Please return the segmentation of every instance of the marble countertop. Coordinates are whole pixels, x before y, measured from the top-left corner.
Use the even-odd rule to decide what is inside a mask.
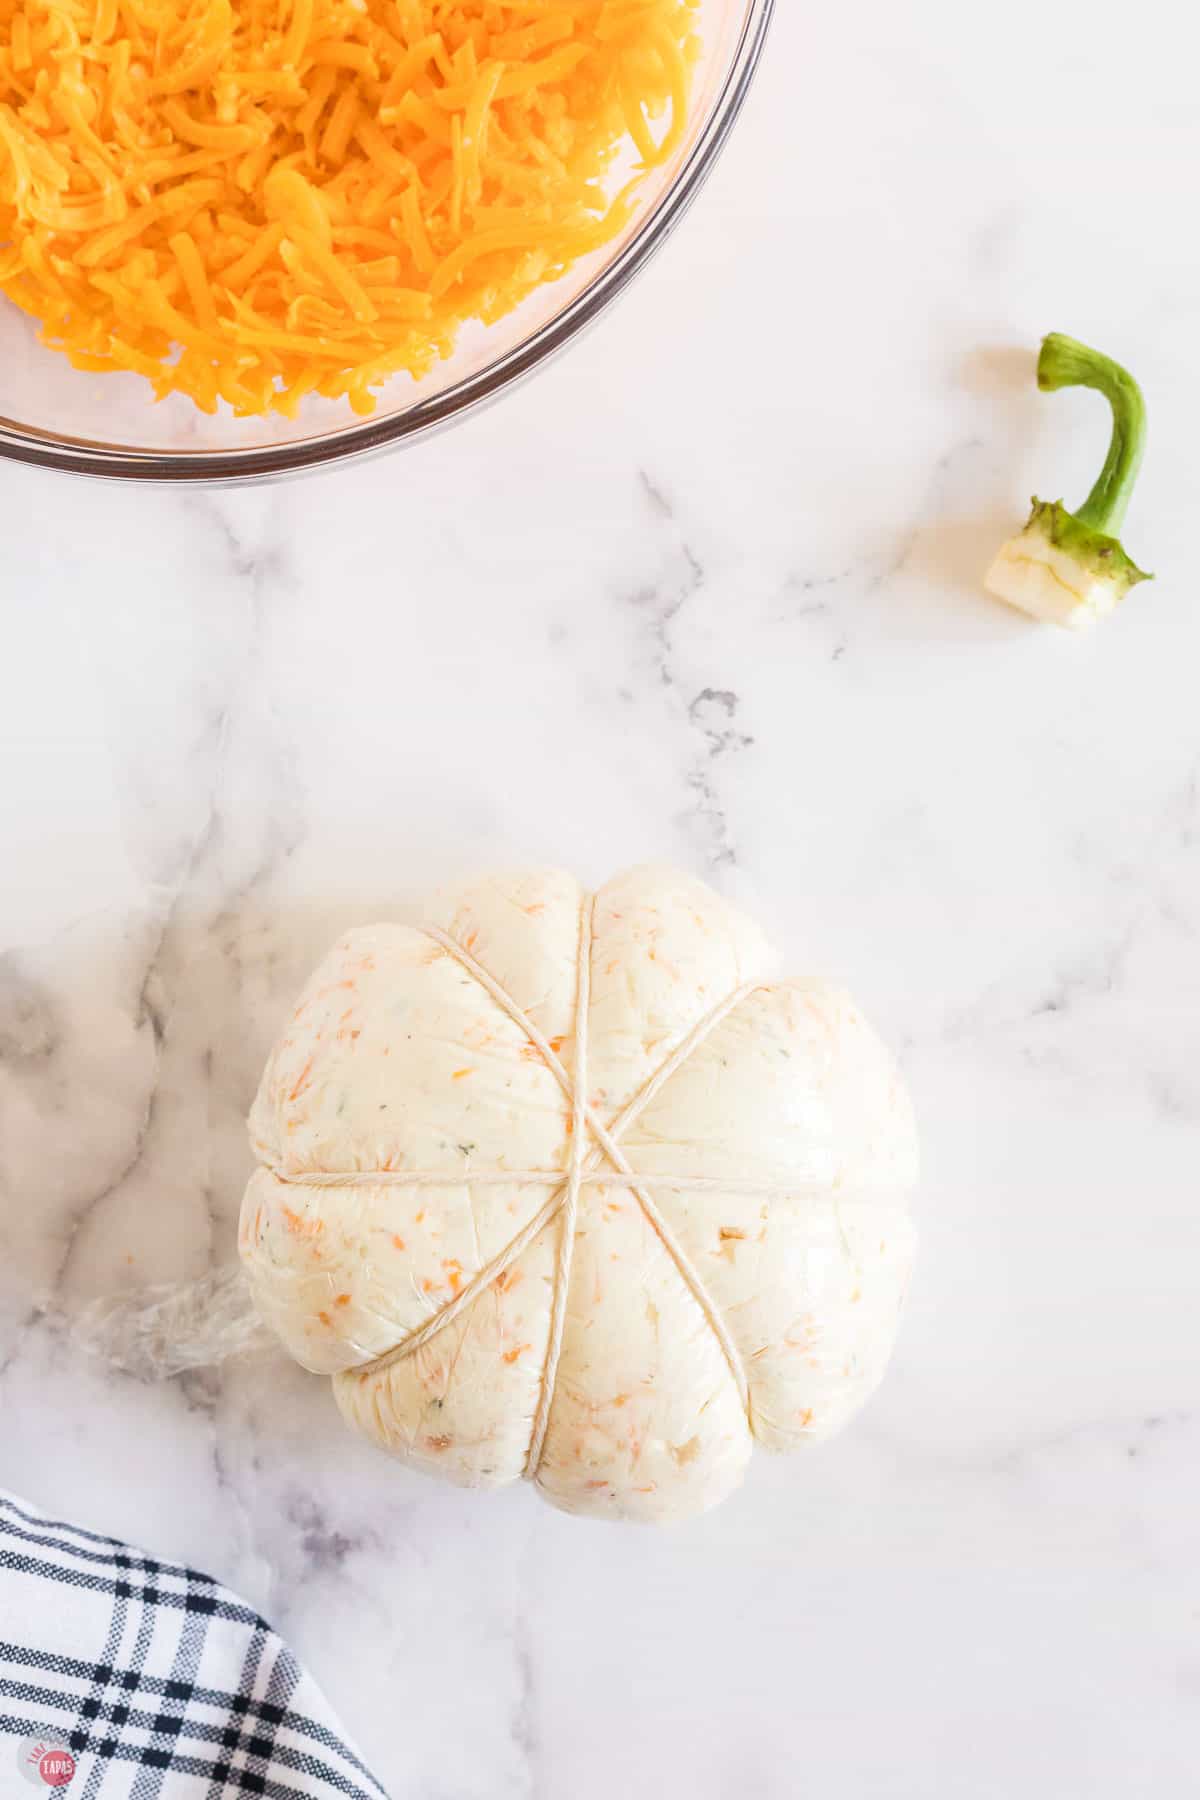
[[[649,1800],[656,1796],[921,1800],[1182,1793],[1194,1777],[1200,1685],[1196,1531],[1200,1104],[1200,616],[1194,577],[1200,239],[1193,228],[1200,31],[1168,0],[1125,11],[1076,0],[815,7],[785,0],[750,108],[698,207],[628,297],[581,345],[496,409],[409,453],[304,483],[216,495],[105,488],[5,467],[6,624],[0,756],[0,1481],[41,1504],[209,1568],[289,1633],[398,1800]],[[711,1517],[664,1535],[561,1518],[524,1490],[478,1498],[426,1483],[344,1432],[326,1385],[269,1356],[155,1388],[83,1359],[54,1320],[93,1295],[226,1262],[248,1157],[241,1120],[283,1007],[330,936],[446,879],[499,862],[557,861],[593,879],[645,857],[676,859],[763,915],[795,969],[841,977],[900,1051],[923,1124],[922,1258],[893,1372],[852,1432],[800,1465],[759,1457],[742,1492]],[[1090,638],[1036,629],[983,597],[979,574],[1037,490],[1080,500],[1101,457],[1106,424],[1094,397],[1036,395],[1031,348],[1052,327],[1101,343],[1138,371],[1153,409],[1152,451],[1125,541],[1160,577]]]

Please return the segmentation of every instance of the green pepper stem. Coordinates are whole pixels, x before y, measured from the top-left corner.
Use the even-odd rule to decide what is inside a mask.
[[[1067,336],[1055,333],[1044,339],[1038,365],[1038,385],[1045,392],[1079,385],[1099,392],[1109,401],[1113,415],[1113,434],[1105,465],[1085,504],[1073,515],[1083,524],[1111,537],[1119,537],[1143,460],[1147,425],[1144,397],[1136,381],[1112,359]]]

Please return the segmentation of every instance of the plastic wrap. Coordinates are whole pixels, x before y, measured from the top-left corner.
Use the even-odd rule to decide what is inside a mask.
[[[192,1370],[217,1366],[232,1358],[270,1348],[275,1341],[258,1318],[246,1279],[239,1265],[232,1264],[191,1282],[158,1285],[94,1301],[71,1320],[67,1330],[72,1341],[95,1358],[145,1381],[165,1380]]]
[[[912,1112],[892,1059],[845,994],[817,979],[773,980],[773,960],[757,927],[700,884],[662,869],[622,875],[592,896],[558,872],[496,877],[438,898],[420,922],[351,931],[313,975],[269,1061],[249,1123],[257,1165],[242,1201],[239,1268],[94,1304],[73,1323],[73,1338],[107,1364],[158,1381],[281,1343],[304,1368],[328,1377],[347,1423],[412,1466],[474,1488],[529,1479],[550,1503],[572,1513],[659,1523],[706,1510],[737,1486],[754,1447],[796,1452],[842,1429],[881,1380],[894,1342],[916,1237],[907,1207],[918,1159]]]

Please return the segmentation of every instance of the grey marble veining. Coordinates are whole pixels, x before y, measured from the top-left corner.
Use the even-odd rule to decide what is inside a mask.
[[[1174,4],[1014,0],[1003,12],[922,0],[909,6],[783,7],[754,100],[702,202],[618,309],[568,355],[494,410],[405,455],[293,486],[202,496],[98,488],[7,468],[0,484],[8,624],[0,737],[0,1479],[41,1504],[209,1567],[290,1634],[395,1794],[430,1800],[724,1799],[945,1800],[1190,1792],[1200,1692],[1196,1543],[1200,1086],[1200,613],[1192,590],[1200,255],[1191,227],[1200,126],[1192,90],[1197,31]],[[741,1494],[711,1518],[661,1536],[560,1519],[523,1491],[476,1499],[413,1477],[344,1432],[327,1388],[270,1351],[150,1386],[83,1359],[63,1322],[92,1296],[197,1275],[228,1262],[248,1159],[242,1120],[294,989],[333,936],[469,869],[546,859],[596,879],[647,856],[678,860],[762,915],[794,967],[844,979],[901,1053],[924,1128],[923,1253],[890,1380],[851,1434],[798,1465],[759,1457]],[[1134,366],[1151,398],[1153,444],[1126,541],[1160,578],[1086,640],[1036,630],[985,599],[979,576],[1035,491],[1081,498],[1102,456],[1105,418],[1088,395],[1037,396],[1032,349],[1052,327],[1100,342]]]

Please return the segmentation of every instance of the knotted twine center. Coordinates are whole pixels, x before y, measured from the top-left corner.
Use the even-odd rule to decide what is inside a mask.
[[[647,1220],[669,1254],[719,1346],[735,1384],[743,1410],[749,1411],[749,1393],[745,1370],[726,1323],[694,1265],[621,1148],[621,1138],[670,1079],[684,1066],[735,1007],[764,984],[751,982],[732,991],[691,1029],[607,1128],[587,1101],[589,1023],[594,897],[588,896],[580,913],[574,1022],[574,1074],[568,1071],[546,1037],[503,985],[456,940],[436,926],[418,928],[458,962],[534,1045],[559,1084],[571,1108],[571,1151],[566,1171],[497,1171],[467,1178],[468,1184],[507,1185],[546,1184],[554,1189],[538,1212],[444,1307],[390,1349],[356,1369],[360,1376],[380,1373],[413,1354],[461,1315],[486,1287],[503,1275],[552,1221],[561,1214],[549,1338],[525,1469],[526,1479],[536,1478],[544,1448],[562,1349],[581,1187],[611,1181],[613,1170],[635,1196]],[[391,1171],[305,1174],[296,1184],[308,1186],[381,1185],[414,1186],[457,1185],[446,1171]],[[776,1195],[795,1192],[797,1188],[705,1177],[654,1174],[654,1181],[682,1190],[750,1189]]]

